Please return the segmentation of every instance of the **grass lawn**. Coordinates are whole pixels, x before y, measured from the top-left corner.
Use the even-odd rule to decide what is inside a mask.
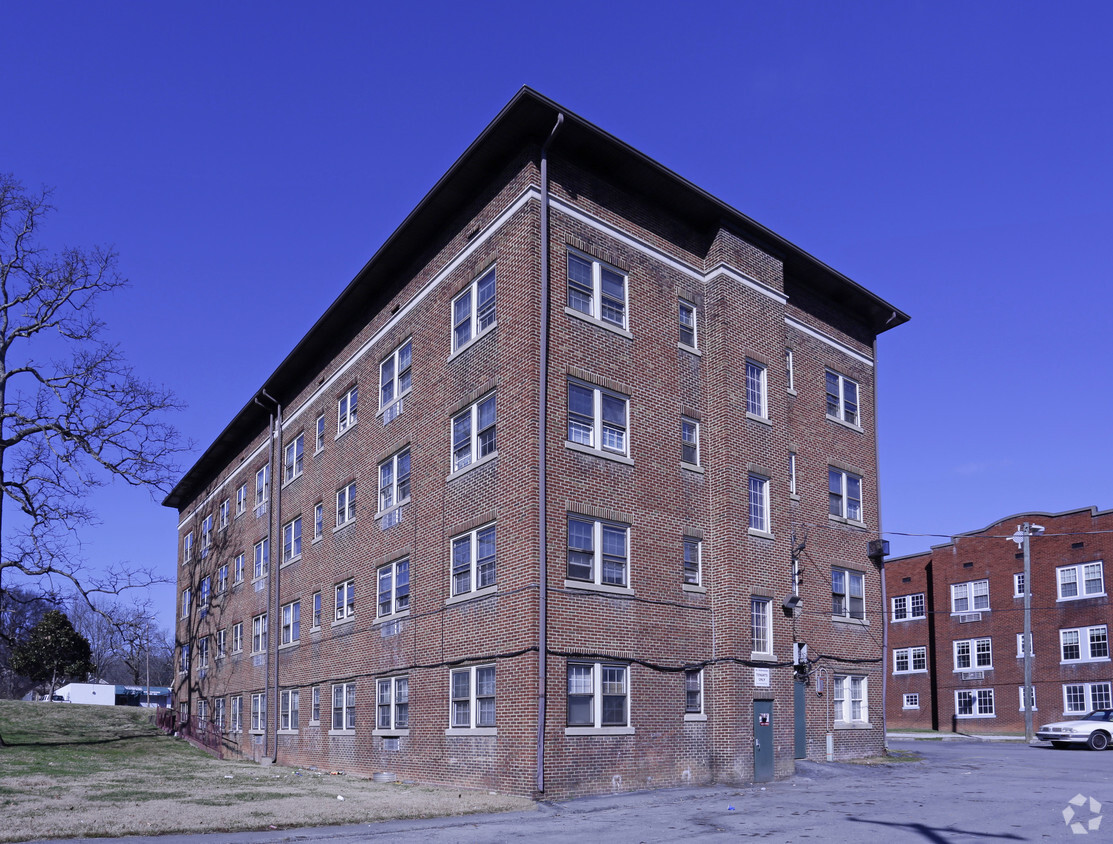
[[[377,783],[362,778],[303,769],[215,759],[185,742],[165,736],[152,725],[150,711],[133,708],[0,700],[0,734],[8,745],[0,750],[0,843],[43,838],[228,831],[360,823],[373,821],[533,809],[532,800],[465,790]]]

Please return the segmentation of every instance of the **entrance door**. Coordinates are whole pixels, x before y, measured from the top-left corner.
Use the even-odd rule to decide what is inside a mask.
[[[755,700],[754,705],[754,782],[765,782],[772,781],[774,777],[773,724],[773,701],[767,700]]]
[[[806,715],[806,686],[804,680],[796,679],[794,685],[794,708],[795,758],[804,760],[807,756]]]

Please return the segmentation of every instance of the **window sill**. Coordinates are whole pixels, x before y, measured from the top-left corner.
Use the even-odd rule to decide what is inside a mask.
[[[453,351],[446,360],[450,362],[459,356],[465,353],[480,340],[496,329],[498,325],[497,317],[495,321]]]
[[[564,733],[567,736],[613,736],[634,735],[636,730],[632,727],[566,727]]]
[[[337,525],[332,529],[332,533],[336,534],[342,531],[346,528],[350,526],[355,524],[356,519],[353,518]]]
[[[349,736],[354,738],[356,733],[355,728],[339,730],[332,729],[328,730],[328,735],[340,737]]]
[[[634,466],[634,461],[625,455],[594,448],[570,441],[566,440],[564,444],[566,449],[587,455],[601,458],[626,465]]]
[[[993,670],[993,665],[983,666],[961,668],[954,668],[952,674],[958,674],[976,672],[984,672]],[[922,674],[927,672],[918,672]]]
[[[449,597],[445,602],[445,606],[449,606],[483,598],[496,594],[498,590],[497,584],[491,586],[460,594]]]
[[[264,736],[264,731],[260,729],[252,729],[247,732],[251,735],[256,736]]]
[[[765,652],[751,652],[750,659],[751,661],[766,662],[772,663],[776,662],[776,657],[774,654]]]
[[[864,529],[867,527],[864,521],[849,519],[841,516],[829,515],[828,516],[829,523],[834,523],[843,524],[852,527]]]
[[[973,613],[982,614],[988,614],[991,610],[988,608],[957,611],[951,610],[950,616],[953,618],[964,615],[975,614]]]
[[[281,489],[284,489],[302,477],[303,472],[299,472],[292,477],[288,479],[283,480],[281,485]]]
[[[927,669],[920,669],[918,670],[899,671],[895,670],[893,672],[893,676],[897,676],[920,675],[928,673]]]
[[[1106,663],[1111,661],[1109,657],[1104,657],[1100,658],[1081,659],[1071,660],[1060,660],[1060,665],[1082,665],[1091,664]]]
[[[320,625],[310,627],[309,632],[312,633],[320,633],[322,629]]]
[[[497,736],[497,728],[489,727],[479,727],[477,728],[447,728],[444,732],[445,736],[460,737],[474,737]]]
[[[860,426],[846,421],[837,417],[827,414],[826,419],[848,429],[855,431],[859,433],[864,433],[864,429]]]
[[[311,545],[316,545],[321,542],[323,538],[323,534],[315,535],[311,540]]]
[[[846,722],[834,721],[834,729],[853,730],[866,730],[874,728],[872,724],[868,722]]]
[[[902,706],[902,711],[919,711],[921,707],[917,706]]]
[[[681,468],[690,472],[700,474],[704,474],[705,471],[703,467],[697,464],[693,464],[681,461]]]
[[[689,353],[697,357],[702,357],[702,352],[697,348],[686,344],[682,342],[677,342],[678,349]]]
[[[377,617],[372,623],[373,628],[385,625],[409,617],[410,613],[409,608],[389,615],[381,616]]]
[[[703,585],[682,583],[682,591],[695,594],[705,594],[707,590]]]
[[[707,714],[684,713],[684,722],[707,722]]]
[[[282,644],[279,645],[279,651],[295,648],[300,644],[300,639],[294,641]]]
[[[354,429],[357,423],[353,422],[341,431],[337,432],[334,437],[334,441],[338,441],[342,437],[349,432]]]
[[[411,734],[409,728],[397,729],[396,730],[380,729],[377,728],[372,731],[373,736],[392,738],[401,737],[407,737]]]
[[[407,496],[407,498],[382,510],[378,511],[375,516],[376,521],[380,521],[402,508],[411,502],[411,498]],[[355,521],[353,520],[345,524],[350,524]]]
[[[299,731],[296,729],[280,729],[276,731],[278,735],[297,735]]]
[[[748,528],[748,535],[750,536],[768,540],[774,540],[776,537],[772,533],[754,528]]]
[[[497,450],[475,461],[469,463],[463,467],[452,472],[444,479],[448,482],[467,474],[477,468],[494,461],[498,456]]]
[[[386,412],[400,402],[403,402],[403,410],[398,413],[394,418],[401,415],[404,410],[405,399],[412,394],[412,387],[392,399],[389,404],[380,406],[376,413],[376,418],[382,418]]]
[[[786,391],[788,395],[795,396],[799,395],[798,394],[797,390],[795,388],[789,387]]]
[[[1105,592],[1092,594],[1067,597],[1061,597],[1057,598],[1057,603],[1062,602],[1067,602],[1106,597],[1107,593]]]
[[[990,719],[995,719],[997,714],[955,714],[956,719],[965,720]]]
[[[771,419],[766,416],[763,416],[747,411],[746,418],[771,427],[772,423]]]
[[[831,619],[833,623],[843,624],[843,625],[859,627],[869,627],[869,621],[866,619],[860,619],[844,616],[832,615]]]
[[[321,723],[319,719],[317,720],[311,720],[308,722],[308,726],[315,726],[319,727]]]
[[[927,616],[918,616],[914,617],[911,617],[899,619],[891,619],[891,624],[902,624],[908,622],[914,621],[925,620]]]
[[[628,587],[622,587],[605,584],[600,584],[583,581],[565,579],[563,588],[581,591],[589,591],[618,596],[631,597],[635,594],[633,589]]]
[[[354,615],[341,619],[332,621],[331,627],[334,628],[354,623],[355,619]]]
[[[624,328],[583,313],[565,305],[564,311],[567,315],[610,332],[627,339],[633,339],[633,334]]]
[[[280,568],[284,568],[300,561],[303,555],[299,554],[285,561],[280,564]]]

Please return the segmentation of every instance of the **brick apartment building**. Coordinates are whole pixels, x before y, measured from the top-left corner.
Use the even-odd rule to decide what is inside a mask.
[[[1113,704],[1113,675],[1108,636],[1111,614],[1104,578],[1104,561],[1113,545],[1113,512],[1088,508],[1056,514],[1032,513],[1013,515],[921,554],[886,560],[884,571],[890,607],[887,719],[889,727],[951,730],[970,733],[1024,732],[1023,685],[1024,567],[1021,547],[1008,540],[1024,522],[1044,527],[1044,533],[1030,538],[1032,656],[1034,697],[1033,720],[1036,726]]]
[[[546,796],[709,782],[750,782],[791,774],[795,758],[826,756],[829,735],[838,759],[881,751],[882,582],[866,551],[879,534],[875,379],[876,337],[908,317],[849,279],[615,138],[529,89],[522,89],[422,200],[164,501],[179,512],[178,702],[182,713],[221,726],[227,748],[253,758]],[[796,680],[794,643],[807,644],[807,682]]]

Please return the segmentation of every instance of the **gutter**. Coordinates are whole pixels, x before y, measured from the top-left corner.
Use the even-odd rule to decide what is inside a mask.
[[[264,756],[278,763],[278,732],[280,725],[279,676],[279,657],[278,650],[281,632],[281,620],[279,616],[280,598],[280,579],[281,557],[277,558],[277,565],[270,558],[275,549],[274,530],[276,510],[281,505],[281,480],[276,469],[281,469],[277,458],[281,453],[282,405],[262,388],[260,394],[274,405],[274,409],[271,413],[271,446],[269,460],[270,488],[268,497],[267,564],[268,587],[266,647],[267,661],[264,678],[264,692],[271,702],[274,714],[274,754],[269,753],[270,741],[267,726],[268,719],[264,718]],[[273,658],[273,688],[267,689],[271,676],[271,662]],[[255,403],[264,406],[256,395]]]

